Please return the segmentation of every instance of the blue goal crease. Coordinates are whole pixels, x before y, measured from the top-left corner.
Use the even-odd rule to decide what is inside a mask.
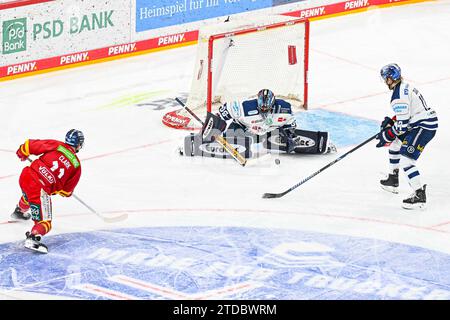
[[[300,129],[315,131],[324,131],[329,132],[331,140],[337,147],[344,147],[361,143],[379,130],[379,122],[374,120],[367,119],[347,114],[320,109],[316,109],[305,112],[299,112],[295,114],[297,125]]]

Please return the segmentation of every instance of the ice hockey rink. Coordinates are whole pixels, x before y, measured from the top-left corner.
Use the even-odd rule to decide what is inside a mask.
[[[311,22],[310,63],[310,110],[296,114],[301,128],[328,131],[338,148],[338,154],[301,156],[279,155],[280,165],[275,164],[276,155],[269,156],[242,168],[234,160],[180,157],[175,150],[188,132],[168,128],[160,122],[164,113],[179,108],[173,98],[187,98],[197,49],[192,46],[4,82],[0,84],[0,288],[0,299],[299,299],[450,299],[450,183],[447,163],[450,152],[448,93],[450,88],[450,1],[430,1],[375,10]],[[408,211],[401,208],[401,201],[411,193],[404,176],[400,180],[400,193],[396,195],[382,191],[378,183],[388,168],[387,149],[377,149],[374,140],[280,199],[261,199],[264,192],[282,192],[376,133],[383,117],[390,114],[390,92],[379,78],[379,68],[392,61],[399,64],[406,80],[418,87],[429,105],[434,107],[439,117],[439,129],[417,163],[423,182],[427,184],[427,208],[423,211]],[[53,197],[53,230],[42,240],[50,249],[46,256],[23,248],[24,235],[33,222],[9,223],[8,219],[21,195],[17,179],[24,165],[15,155],[18,146],[28,138],[61,139],[70,128],[82,129],[86,138],[85,148],[79,153],[83,172],[75,194],[98,212],[110,217],[126,212],[129,218],[119,223],[106,223],[73,198]]]

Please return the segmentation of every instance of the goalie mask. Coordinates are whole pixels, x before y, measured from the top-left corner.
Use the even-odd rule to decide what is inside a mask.
[[[258,105],[258,109],[262,116],[266,117],[269,112],[272,112],[273,107],[275,103],[275,96],[273,92],[271,90],[267,89],[263,89],[258,92],[257,101]]]

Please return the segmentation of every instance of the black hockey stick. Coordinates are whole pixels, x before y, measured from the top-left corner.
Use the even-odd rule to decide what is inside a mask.
[[[74,194],[72,194],[73,197],[93,213],[103,220],[104,221],[110,223],[119,222],[124,220],[128,218],[128,214],[124,213],[114,217],[111,217],[105,216],[101,214],[89,206],[87,204]],[[27,159],[29,162],[33,162],[32,161],[28,156]]]
[[[247,161],[237,150],[220,135],[216,135],[218,136],[215,136],[215,140],[241,165],[244,166],[246,165]],[[177,97],[175,99],[189,114],[193,116],[196,121],[203,126],[204,126],[204,122]]]
[[[376,138],[376,136],[380,133],[377,133],[352,149],[326,165],[312,174],[301,181],[287,190],[281,193],[264,193],[262,197],[265,198],[279,198],[283,196],[292,191],[298,187],[314,177],[323,171],[336,163],[341,160],[349,154],[360,148],[369,142]]]

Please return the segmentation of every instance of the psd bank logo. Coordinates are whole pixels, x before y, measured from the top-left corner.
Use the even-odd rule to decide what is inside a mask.
[[[3,22],[3,31],[2,54],[10,54],[25,51],[27,47],[26,34],[26,28],[27,18],[18,18],[20,19],[9,20]]]
[[[46,256],[26,251],[19,242],[0,245],[0,290],[6,295],[23,291],[69,298],[90,299],[124,299],[140,300],[170,299],[179,300],[202,299],[241,299],[248,300],[277,299],[318,300],[361,299],[450,299],[450,255],[422,248],[373,239],[290,230],[231,227],[154,227],[119,229],[49,236],[45,239],[50,251]]]

